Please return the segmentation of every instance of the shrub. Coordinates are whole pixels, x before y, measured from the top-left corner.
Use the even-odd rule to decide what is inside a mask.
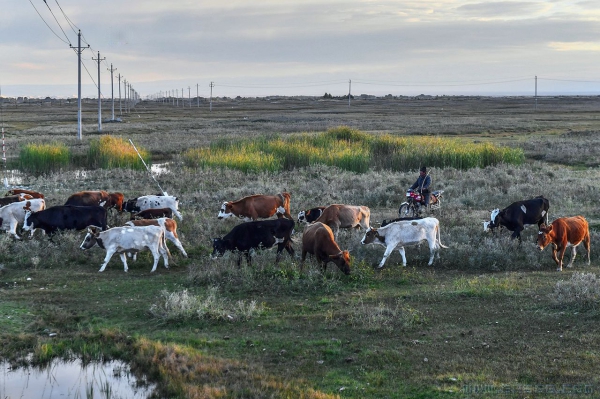
[[[562,280],[556,283],[553,294],[551,296],[552,300],[558,305],[564,305],[582,309],[594,309],[598,307],[598,303],[600,299],[600,281],[595,273],[583,273],[575,272],[569,281]]]
[[[21,150],[19,156],[19,164],[20,169],[36,174],[46,172],[57,171],[69,164],[71,157],[71,151],[63,144],[58,143],[52,144],[35,144],[31,143],[24,146]]]
[[[121,138],[114,137],[109,135],[103,135],[98,139],[92,140],[88,152],[88,161],[89,167],[96,168],[102,168],[106,169],[115,168],[143,169],[145,168],[137,153],[131,144]],[[145,150],[138,147],[138,150],[145,163],[148,163],[150,158],[149,153]]]

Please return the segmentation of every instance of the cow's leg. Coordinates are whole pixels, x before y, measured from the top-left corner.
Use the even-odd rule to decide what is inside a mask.
[[[21,240],[21,237],[19,237],[16,231],[18,222],[17,221],[14,217],[13,218],[10,222],[9,233],[15,237],[16,239]],[[34,229],[32,229],[31,232],[31,236],[33,236],[33,233]]]
[[[512,239],[518,238],[520,244],[521,242],[521,231],[523,231],[523,227],[517,227],[513,232],[513,233],[511,236]]]
[[[385,250],[384,255],[379,265],[378,264],[378,268],[382,268],[384,265],[387,259],[392,252],[394,248],[392,246],[388,246],[387,248],[386,246],[386,252]],[[405,264],[405,261],[404,262]]]
[[[99,272],[103,272],[104,271],[114,252],[113,250],[107,250],[106,256],[105,257],[104,262],[101,267],[99,271]],[[127,269],[124,270],[127,271]]]
[[[177,209],[172,209],[173,213],[177,216],[180,221],[182,220],[182,216],[180,212],[179,213]]]
[[[304,267],[304,263],[306,258],[307,253],[308,252],[303,249],[302,251],[300,267],[300,271],[302,272]]]
[[[428,264],[428,266],[431,266],[433,263],[436,252],[436,245],[435,241],[429,241],[428,241],[430,252],[430,258]],[[439,258],[439,253],[438,256]],[[433,239],[435,240],[435,238]]]
[[[586,249],[587,253],[587,264],[590,265],[590,238],[589,234],[587,234],[583,242],[584,242],[584,248]]]
[[[567,264],[567,268],[571,268],[573,264],[574,260],[576,256],[577,250],[576,252],[577,245],[573,245],[572,247],[571,256],[570,262]]]
[[[559,258],[557,256],[558,249],[555,247],[553,247],[552,251],[552,255],[553,259],[556,263],[558,267],[557,266],[557,271],[562,271],[562,255],[564,255],[564,252],[561,248],[561,252],[560,261]]]
[[[126,258],[126,254],[124,253],[120,253],[120,257],[123,263],[124,267],[124,271],[126,272],[128,271],[128,267]]]
[[[162,257],[163,259],[163,263],[165,268],[169,269],[168,255],[170,254],[166,246],[166,242],[162,239],[158,247],[158,251]]]
[[[166,237],[172,242],[173,242],[178,249],[184,256],[184,257],[188,257],[186,252],[183,247],[180,241],[179,241],[172,233],[167,236]]]
[[[403,267],[405,267],[407,266],[407,262],[405,254],[405,250],[404,247],[400,246],[398,250],[402,258],[403,262]]]
[[[151,268],[151,272],[154,272],[157,268],[158,263],[161,255],[159,252],[160,250],[160,246],[155,247],[157,248],[152,248],[151,250],[153,257],[154,260],[152,270]]]
[[[245,255],[246,255],[246,259],[248,267],[249,266],[251,266],[251,256],[250,251],[247,251]]]

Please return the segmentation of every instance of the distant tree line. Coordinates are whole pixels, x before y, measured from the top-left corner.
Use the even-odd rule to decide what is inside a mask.
[[[325,92],[325,93],[322,98],[325,99],[338,99],[342,100],[344,99],[348,99],[348,95],[340,96],[334,96],[330,93]],[[350,99],[354,99],[354,95],[350,95]]]

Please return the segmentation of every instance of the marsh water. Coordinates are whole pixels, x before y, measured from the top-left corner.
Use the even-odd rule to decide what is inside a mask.
[[[150,397],[155,385],[147,383],[145,376],[139,379],[133,374],[128,364],[122,361],[98,362],[92,362],[84,365],[80,359],[69,361],[56,359],[44,367],[36,367],[12,368],[7,362],[0,362],[0,399],[49,399],[62,398],[84,399],[105,398],[116,399],[121,398],[125,399],[145,398]]]

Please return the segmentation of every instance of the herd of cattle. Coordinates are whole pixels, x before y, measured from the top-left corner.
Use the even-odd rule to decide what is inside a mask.
[[[21,239],[17,233],[17,226],[22,223],[23,231],[33,232],[38,229],[49,235],[59,230],[88,230],[80,249],[90,249],[96,244],[107,252],[99,272],[104,271],[112,256],[119,253],[126,272],[128,268],[126,258],[146,249],[151,251],[154,258],[153,273],[161,256],[166,268],[170,254],[165,240],[173,242],[183,256],[188,256],[177,235],[177,225],[172,215],[182,220],[177,197],[165,195],[147,195],[125,201],[122,193],[109,193],[105,191],[84,191],[71,195],[64,204],[46,208],[44,194],[29,190],[15,189],[9,191],[4,198],[0,198],[0,227],[17,239]],[[433,217],[396,219],[390,222],[384,221],[379,229],[370,226],[370,209],[365,206],[334,204],[298,212],[298,222],[307,224],[302,235],[302,266],[309,253],[325,268],[332,261],[344,274],[350,274],[350,258],[348,250],[341,250],[336,240],[340,229],[355,228],[367,230],[360,244],[378,244],[387,248],[378,267],[382,268],[390,254],[397,248],[406,267],[405,246],[417,245],[426,240],[430,250],[429,266],[441,248],[448,248],[441,243],[439,220]],[[295,223],[290,213],[290,193],[285,192],[275,195],[251,195],[236,201],[223,202],[218,219],[236,217],[244,220],[223,237],[213,239],[213,259],[221,256],[227,251],[238,251],[238,266],[244,254],[250,265],[252,250],[277,246],[276,264],[284,249],[293,257],[295,252],[292,246]],[[572,255],[567,267],[571,267],[576,255],[576,248],[582,241],[590,264],[590,237],[588,223],[582,216],[559,218],[548,224],[549,200],[541,197],[516,202],[505,208],[491,211],[490,221],[484,222],[484,231],[503,227],[513,232],[512,237],[521,240],[520,234],[525,225],[538,224],[537,246],[541,251],[547,246],[552,245],[552,256],[560,271],[563,265],[563,259],[566,248],[572,246]],[[131,219],[125,226],[108,228],[107,211],[112,208],[131,213]],[[273,217],[278,219],[260,220]]]

